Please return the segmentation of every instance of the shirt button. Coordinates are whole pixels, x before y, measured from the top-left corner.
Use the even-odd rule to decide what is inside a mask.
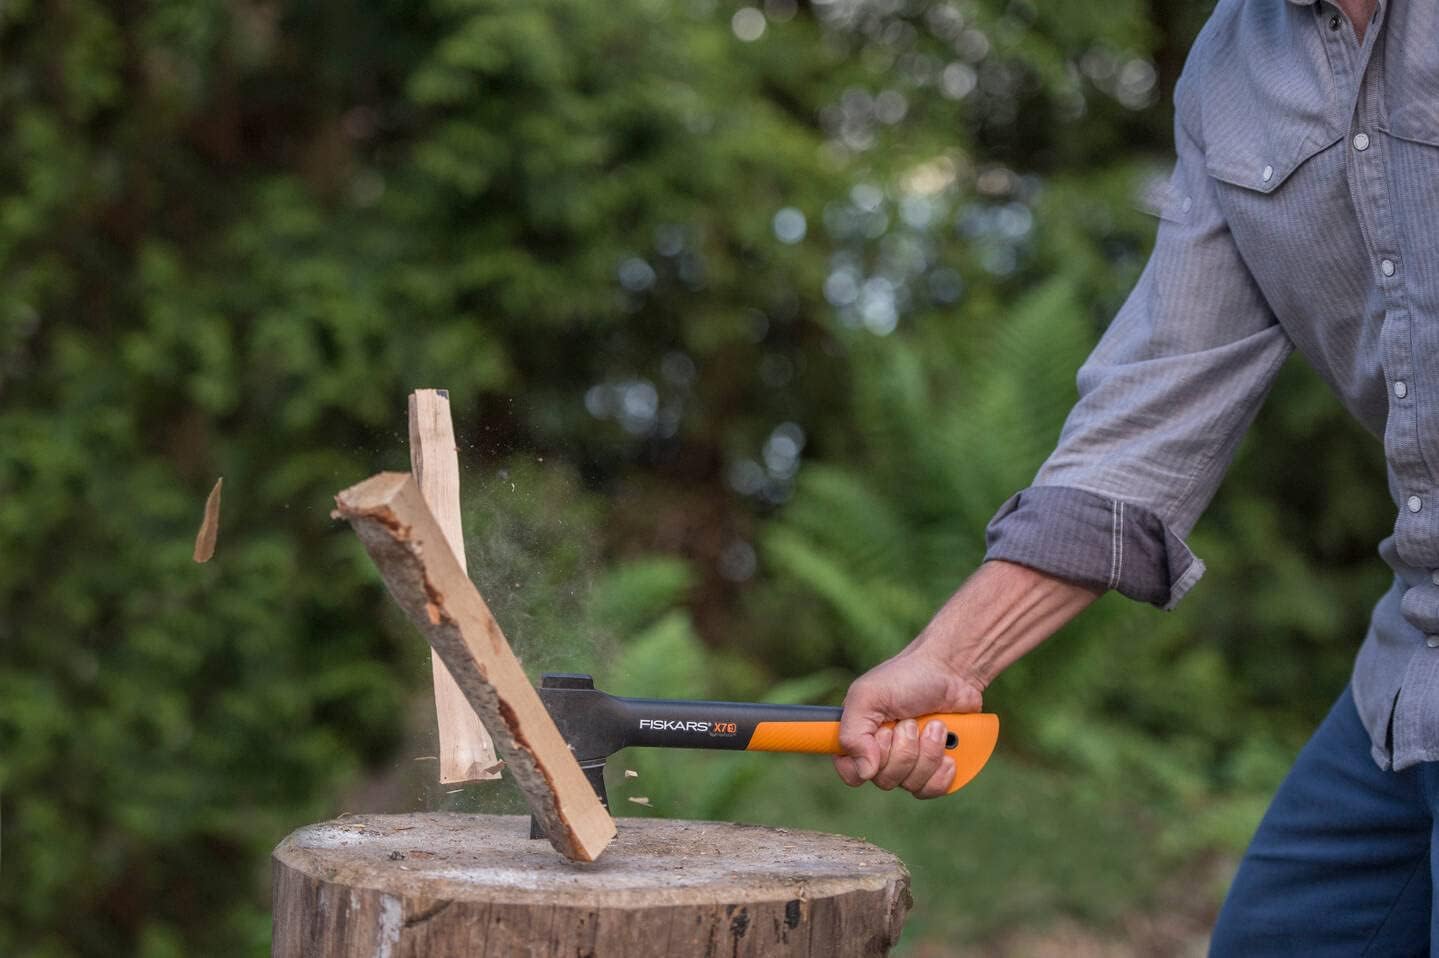
[[[1407,500],[1407,508],[1412,513],[1418,513],[1422,507],[1422,501],[1420,497],[1416,495],[1414,496],[1410,496]]]
[[[1426,646],[1432,649],[1439,648],[1439,635],[1431,634],[1426,636],[1425,641]]]
[[[1190,211],[1192,207],[1192,198],[1187,196],[1182,200],[1182,211],[1186,213]]]
[[[1407,385],[1403,380],[1394,382],[1393,389],[1395,396],[1401,399],[1405,398],[1407,394]]]
[[[1439,585],[1439,568],[1431,572],[1431,582],[1436,585]]]
[[[1370,138],[1367,133],[1360,132],[1353,137],[1352,143],[1355,149],[1359,151],[1364,151],[1370,146]]]
[[[1263,169],[1261,174],[1263,182],[1268,182],[1272,179],[1274,171],[1272,166],[1266,165]]]
[[[1394,263],[1389,259],[1383,259],[1380,264],[1380,270],[1384,276],[1389,277],[1394,275],[1396,268]]]

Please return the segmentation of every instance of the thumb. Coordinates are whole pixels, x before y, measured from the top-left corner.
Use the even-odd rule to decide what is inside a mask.
[[[840,720],[839,743],[844,755],[836,763],[842,777],[849,781],[851,776],[844,773],[852,773],[855,785],[869,780],[879,771],[882,758],[882,748],[876,737],[884,717],[875,709],[868,707],[860,701],[851,702],[847,700]]]

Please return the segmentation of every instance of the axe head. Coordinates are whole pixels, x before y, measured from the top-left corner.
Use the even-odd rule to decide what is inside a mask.
[[[603,806],[608,808],[604,774],[606,759],[625,745],[622,708],[611,696],[596,689],[592,675],[576,673],[544,673],[537,691],[561,735],[569,746]],[[537,821],[531,817],[531,838],[544,838]]]

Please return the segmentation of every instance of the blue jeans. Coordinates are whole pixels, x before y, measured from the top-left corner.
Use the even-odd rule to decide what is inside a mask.
[[[1243,859],[1219,917],[1211,945],[1211,958],[1265,958],[1269,956],[1373,956],[1377,958],[1439,954],[1439,932],[1433,899],[1437,808],[1439,804],[1439,761],[1396,772],[1380,771],[1370,756],[1370,742],[1356,712],[1351,692],[1347,688],[1299,757],[1277,793]]]

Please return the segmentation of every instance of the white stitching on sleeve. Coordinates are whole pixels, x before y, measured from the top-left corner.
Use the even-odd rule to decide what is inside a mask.
[[[1118,500],[1110,499],[1112,521],[1111,538],[1111,568],[1108,580],[1108,588],[1114,588],[1117,583],[1119,547],[1120,535],[1120,521],[1119,504]]]
[[[1113,575],[1113,587],[1117,588],[1122,578],[1122,574],[1124,558],[1124,515],[1126,503],[1122,500],[1118,500],[1118,540],[1117,559]]]

